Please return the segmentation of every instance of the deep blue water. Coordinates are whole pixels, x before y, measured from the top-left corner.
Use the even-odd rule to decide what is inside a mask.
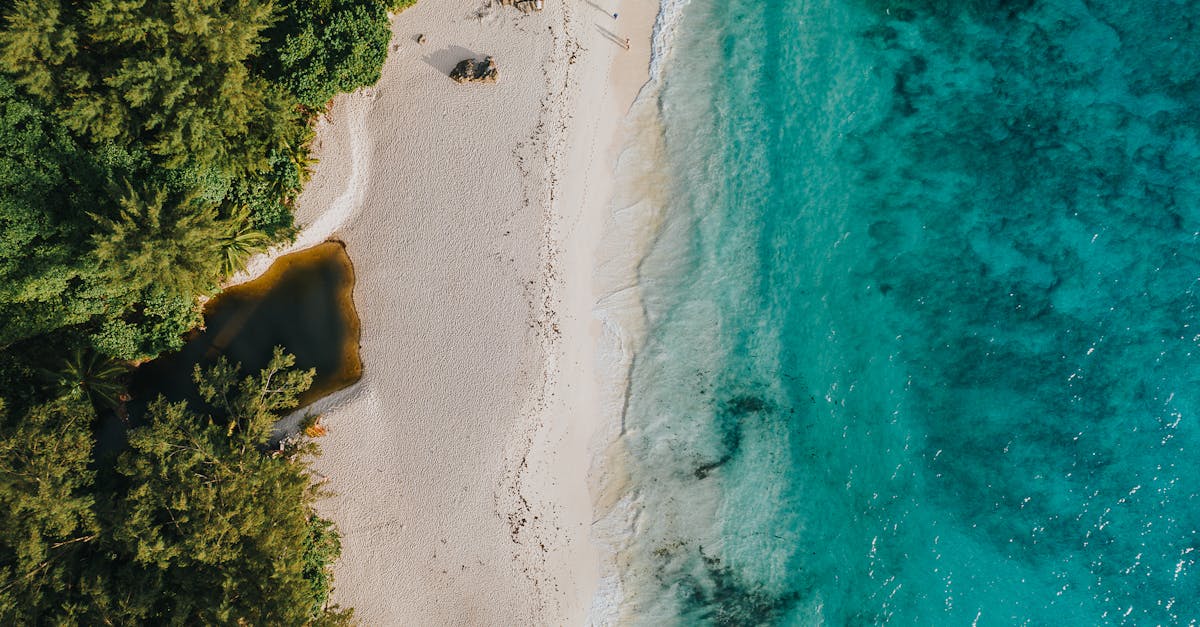
[[[634,360],[625,434],[641,514],[624,578],[627,608],[640,624],[1010,625],[1191,624],[1200,618],[1200,430],[1200,292],[1200,3],[1166,1],[691,0],[656,97],[666,144],[668,222],[640,273],[650,325],[647,346]]]

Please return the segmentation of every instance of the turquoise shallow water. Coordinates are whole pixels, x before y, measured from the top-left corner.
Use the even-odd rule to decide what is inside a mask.
[[[640,513],[624,576],[626,607],[640,624],[1004,625],[1193,624],[1200,616],[1200,451],[1198,374],[1200,249],[1200,4],[1182,2],[1071,1],[695,0],[686,8],[658,94],[670,187],[667,225],[640,272],[650,333],[632,368],[625,436]]]

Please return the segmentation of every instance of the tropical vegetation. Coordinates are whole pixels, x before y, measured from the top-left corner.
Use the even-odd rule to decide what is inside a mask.
[[[97,465],[92,429],[98,405],[80,388],[64,388],[57,399],[0,417],[0,522],[7,531],[0,535],[0,612],[5,624],[216,624],[291,625],[348,623],[350,612],[328,605],[332,564],[340,549],[333,525],[314,514],[312,504],[319,495],[303,459],[315,452],[311,441],[289,440],[276,450],[266,447],[279,412],[293,408],[314,374],[292,368],[295,359],[278,351],[265,370],[243,378],[236,367],[223,361],[194,377],[206,406],[204,411],[160,398],[150,403],[142,425],[128,431],[128,448]]]
[[[311,443],[268,448],[271,426],[312,379],[281,352],[263,372],[244,376],[224,361],[194,377],[202,404],[129,397],[128,370],[182,344],[186,334],[202,322],[200,304],[258,253],[295,235],[291,208],[310,173],[314,121],[337,95],[377,81],[391,36],[386,12],[412,3],[380,0],[0,0],[0,525],[0,624],[322,624],[344,622],[349,614],[327,604],[332,583],[329,565],[341,549],[336,529],[312,510],[316,492],[304,459],[315,451]],[[116,444],[102,440],[101,425],[121,424]],[[130,418],[130,401],[143,408]]]

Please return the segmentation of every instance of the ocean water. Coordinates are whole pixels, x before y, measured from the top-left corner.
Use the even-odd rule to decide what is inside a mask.
[[[693,0],[684,8],[658,83],[646,95],[659,116],[666,183],[663,230],[639,269],[648,335],[631,368],[623,435],[637,519],[620,564],[626,621],[648,625],[1031,625],[1194,624],[1200,617],[1200,308],[1200,2],[1110,0]]]

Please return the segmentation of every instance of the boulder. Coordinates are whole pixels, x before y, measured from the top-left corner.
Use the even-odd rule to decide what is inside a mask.
[[[495,83],[498,77],[498,72],[494,59],[488,55],[483,61],[477,61],[472,58],[465,59],[459,62],[451,72],[449,77],[459,83],[473,82],[478,83]]]

